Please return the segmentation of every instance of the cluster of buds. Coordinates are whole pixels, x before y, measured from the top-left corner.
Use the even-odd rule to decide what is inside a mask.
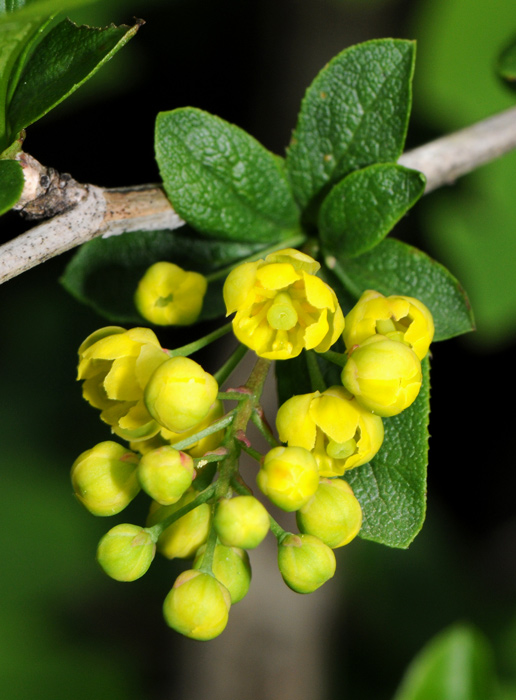
[[[166,622],[178,632],[202,641],[218,636],[227,624],[230,607],[244,598],[252,581],[249,553],[271,532],[277,538],[279,570],[287,586],[299,593],[313,592],[334,575],[336,564],[334,550],[349,543],[361,531],[362,507],[344,477],[347,471],[369,462],[381,448],[384,432],[382,418],[394,415],[413,403],[421,384],[421,363],[433,336],[432,316],[420,301],[406,297],[386,297],[368,290],[345,318],[334,291],[316,275],[320,265],[306,254],[288,248],[237,267],[228,275],[223,292],[228,314],[237,312],[230,327],[242,345],[214,376],[187,355],[222,335],[217,333],[175,351],[164,350],[151,329],[106,327],[90,335],[79,348],[78,378],[83,381],[83,394],[115,435],[129,444],[105,441],[82,453],[73,464],[71,476],[76,498],[95,516],[111,516],[122,512],[142,490],[151,500],[145,525],[121,523],[108,530],[98,545],[97,560],[106,573],[119,581],[135,581],[149,569],[157,550],[165,558],[191,560],[191,565],[176,580],[165,599],[163,610]],[[343,365],[341,385],[292,397],[280,406],[276,417],[277,439],[269,427],[259,402],[271,360],[287,360],[312,349]],[[281,510],[295,514],[298,532],[288,532],[279,525],[239,474],[238,461],[243,450],[260,464],[255,481],[262,494]],[[190,285],[203,290],[207,287],[175,266],[162,268],[151,269],[138,294],[142,309],[147,291],[169,275],[179,294]],[[221,392],[218,384],[225,381],[249,347],[259,356],[246,386]],[[244,430],[251,420],[271,445],[265,456],[253,449]],[[341,337],[348,351],[341,355],[329,350]],[[222,401],[235,401],[237,406],[226,412]],[[166,299],[167,286],[158,293]]]

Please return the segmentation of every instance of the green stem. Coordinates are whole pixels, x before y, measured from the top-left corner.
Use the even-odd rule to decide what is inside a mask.
[[[206,543],[205,549],[199,571],[212,575],[213,575],[212,567],[215,550],[217,542],[217,534],[214,526],[213,525],[213,507],[212,509],[212,513],[210,529]]]
[[[253,412],[251,416],[251,420],[268,443],[272,447],[281,446],[282,443],[275,437],[270,426],[261,414],[262,410],[260,407]]]
[[[282,240],[275,244],[250,255],[235,262],[205,277],[209,283],[225,277],[236,267],[244,263],[262,259],[271,253],[287,248],[296,248],[304,244],[306,240],[306,234],[300,232],[287,239]]]
[[[271,531],[277,539],[279,543],[288,532],[281,527],[273,517],[269,514],[270,523],[270,527]]]
[[[339,353],[334,351],[328,350],[320,355],[334,364],[335,364],[342,368],[344,367],[347,361],[347,353]]]
[[[192,501],[179,509],[163,520],[150,527],[145,529],[151,536],[153,542],[157,542],[159,537],[167,527],[177,520],[182,517],[195,508],[211,499],[215,492],[215,485],[213,484],[203,491]]]
[[[313,389],[321,392],[321,393],[325,391],[327,387],[325,382],[316,357],[314,351],[308,350],[306,353],[306,360],[310,378],[311,384]]]
[[[263,457],[263,455],[253,448],[242,443],[241,447],[243,451],[247,453],[249,455],[259,463],[261,463],[261,461]]]
[[[184,356],[188,356],[194,353],[230,332],[232,328],[231,322],[220,327],[211,333],[197,340],[176,349],[166,351],[169,357]]]
[[[235,408],[220,419],[216,421],[203,430],[196,433],[182,440],[172,444],[172,446],[177,450],[182,450],[187,448],[194,444],[205,437],[218,431],[230,425],[234,419],[236,412]]]
[[[219,387],[223,384],[244,357],[248,351],[247,347],[241,344],[238,345],[238,346],[228,359],[222,366],[213,376],[217,380]]]

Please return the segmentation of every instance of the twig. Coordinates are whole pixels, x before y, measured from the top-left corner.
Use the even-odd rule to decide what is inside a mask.
[[[185,223],[172,208],[162,188],[157,185],[145,185],[129,188],[107,189],[87,184],[79,184],[69,175],[61,175],[52,169],[44,167],[29,155],[22,153],[19,159],[23,167],[26,182],[22,197],[15,208],[29,218],[51,218],[0,247],[0,284],[49,259],[98,236],[106,237],[130,231],[171,230],[180,227]],[[457,178],[516,148],[516,106],[501,113],[403,154],[398,161],[401,165],[423,172],[427,179],[425,194],[443,185],[453,183]]]

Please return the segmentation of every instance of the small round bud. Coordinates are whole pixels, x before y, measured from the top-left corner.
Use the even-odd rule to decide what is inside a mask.
[[[144,454],[138,467],[138,478],[141,486],[148,495],[162,505],[170,505],[178,501],[191,484],[195,474],[194,463],[190,456],[169,446],[165,446]]]
[[[284,581],[294,591],[300,593],[308,593],[313,592],[333,576],[336,569],[336,563],[335,556],[332,550],[318,538],[310,535],[300,534],[302,535],[287,534],[281,541],[278,547],[278,566]]]
[[[175,521],[164,530],[158,539],[157,548],[162,555],[170,559],[177,558],[186,559],[191,558],[208,537],[211,515],[210,507],[207,503],[203,503]],[[167,506],[162,506],[153,502],[147,521],[147,528],[164,520],[184,506],[189,504],[196,498],[197,494],[193,489],[188,489],[177,503]]]
[[[321,479],[319,487],[313,497],[296,514],[297,525],[302,533],[309,534],[317,537],[330,547],[335,548],[348,544],[359,532],[362,522],[362,511],[360,505],[348,483],[338,478],[336,479]]]
[[[212,405],[217,397],[218,385],[213,376],[206,372],[199,364],[187,357],[178,356],[169,359],[156,370],[151,377],[145,391],[145,403],[149,412],[158,423],[169,430],[180,433],[188,430],[199,424],[208,414]]]
[[[164,601],[163,610],[164,618],[168,625],[178,632],[193,639],[205,641],[216,637],[226,628],[231,601],[229,592],[214,576],[194,570],[187,570],[180,574]]]
[[[201,422],[189,430],[181,433],[175,433],[164,428],[161,431],[161,436],[172,444],[184,439],[202,431],[216,421],[224,416],[224,407],[223,402],[217,399],[211,406],[207,415]],[[225,431],[223,429],[208,435],[186,448],[186,452],[193,457],[201,457],[210,451],[214,450],[219,447],[224,437]]]
[[[215,548],[212,565],[213,574],[229,591],[231,598],[231,603],[234,604],[243,599],[249,590],[251,579],[251,568],[248,554],[245,550],[234,547],[228,547],[218,543]],[[193,566],[194,569],[199,569],[203,561],[203,557],[206,547],[204,544],[198,551]]]
[[[156,548],[149,533],[144,529],[138,526],[130,524],[119,524],[107,532],[100,540],[97,551],[97,561],[108,576],[119,581],[133,581],[144,575],[150,566],[154,557]]]
[[[311,498],[317,489],[319,481],[317,465],[313,456],[309,451],[301,447],[275,447],[265,455],[262,466],[257,476],[257,483],[262,492],[278,507],[288,512],[297,510]]]
[[[245,549],[252,549],[258,546],[266,536],[270,525],[269,515],[264,506],[255,497],[243,495],[230,499],[224,499],[218,503],[214,517],[214,525],[221,543],[230,547],[239,547]]]
[[[138,285],[134,300],[136,308],[145,319],[157,325],[177,325],[181,326],[193,324],[200,315],[207,286],[207,280],[203,275],[196,272],[186,271],[171,262],[157,262],[148,268]]]
[[[388,339],[380,335],[374,335],[352,351],[341,375],[343,386],[355,396],[356,400],[366,409],[380,416],[385,417],[396,415],[412,404],[419,392],[422,382],[421,363],[415,352],[403,343]]]
[[[116,514],[123,510],[139,492],[140,488],[136,473],[138,461],[138,456],[117,443],[110,441],[105,441],[82,453],[75,461],[71,470],[71,479],[76,498],[93,514],[99,516],[108,516]]]

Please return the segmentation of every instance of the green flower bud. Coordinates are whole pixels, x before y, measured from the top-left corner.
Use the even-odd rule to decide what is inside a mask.
[[[187,431],[200,423],[208,414],[218,394],[218,385],[213,376],[206,372],[199,364],[187,357],[178,356],[170,359],[157,368],[149,380],[145,392],[145,404],[152,417],[161,425],[171,431],[179,433]]]
[[[278,507],[288,512],[297,510],[311,498],[317,489],[319,481],[317,465],[314,457],[309,451],[301,447],[277,447],[272,449],[265,455],[262,467],[257,476],[257,483],[262,492]]]
[[[251,568],[248,554],[242,549],[235,547],[228,547],[218,543],[215,548],[212,564],[213,575],[228,589],[231,597],[231,603],[235,604],[245,597],[249,589],[251,580]],[[193,566],[194,569],[199,569],[202,564],[206,547],[204,544],[198,551]]]
[[[158,538],[157,549],[162,555],[170,559],[177,558],[185,559],[192,558],[201,545],[206,541],[209,531],[211,515],[210,507],[207,503],[203,503],[190,511],[167,527]],[[164,506],[153,502],[147,521],[147,528],[164,520],[181,508],[194,500],[198,494],[193,489],[189,489],[175,504]]]
[[[185,270],[171,262],[157,262],[148,268],[138,285],[135,295],[135,305],[141,315],[147,320],[158,325],[177,325],[181,326],[193,324],[199,316],[202,308],[204,296],[207,289],[207,280],[202,274]]]
[[[245,549],[252,549],[258,546],[266,536],[270,525],[269,514],[263,505],[254,497],[246,495],[220,501],[217,506],[214,517],[214,525],[221,543],[230,547],[239,547]]]
[[[406,344],[378,335],[374,335],[352,351],[341,375],[343,385],[364,408],[380,416],[385,417],[396,415],[412,404],[419,392],[422,381],[421,363],[416,354]]]
[[[165,446],[151,451],[143,455],[138,466],[138,478],[141,486],[148,495],[162,505],[170,505],[177,502],[190,486],[195,474],[194,463],[190,456],[169,446]]]
[[[178,632],[193,639],[205,641],[216,637],[226,628],[231,601],[229,592],[214,576],[194,570],[188,570],[180,574],[164,601],[163,610],[164,618],[168,625]]]
[[[336,569],[336,563],[335,556],[332,550],[318,538],[310,535],[300,534],[302,535],[288,534],[281,541],[278,547],[278,566],[284,581],[294,591],[300,593],[308,593],[313,592],[333,576]]]
[[[139,492],[140,488],[136,473],[138,461],[138,456],[124,447],[112,441],[105,441],[82,453],[75,461],[71,470],[71,479],[76,498],[93,514],[99,516],[108,516],[116,514],[123,510]]]
[[[313,497],[296,514],[297,525],[302,533],[309,534],[319,538],[327,545],[332,548],[340,547],[350,542],[358,533],[361,527],[362,519],[362,511],[360,505],[348,483],[338,478],[336,479],[321,479],[319,487]]]
[[[156,548],[149,533],[144,529],[136,525],[128,524],[119,524],[107,532],[100,540],[97,551],[97,560],[103,569],[110,577],[119,581],[133,581],[144,575],[150,566],[154,557]]]

